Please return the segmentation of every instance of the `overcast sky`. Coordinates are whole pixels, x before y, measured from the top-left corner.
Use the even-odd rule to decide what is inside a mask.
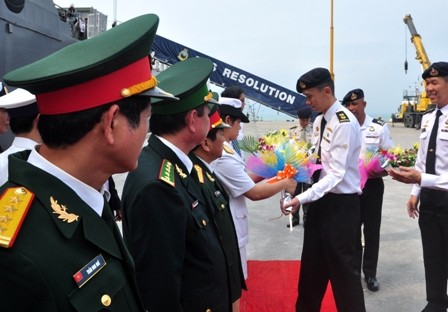
[[[299,0],[228,0],[224,1],[208,0],[160,0],[156,1],[146,0],[54,0],[56,4],[66,8],[72,3],[77,7],[93,7],[108,16],[108,26],[112,24],[115,14],[118,21],[122,22],[145,13],[155,13],[161,18],[157,33],[162,36],[294,91],[297,78],[313,67],[330,67],[330,0],[303,1]],[[443,60],[448,62],[448,0],[377,0],[373,1],[347,0],[334,0],[334,64],[336,95],[341,100],[350,89],[363,88],[367,104],[367,112],[374,116],[383,115],[388,116],[396,110],[402,99],[403,91],[413,89],[420,82],[422,67],[415,59],[415,50],[407,26],[402,22],[405,14],[411,14],[430,60],[434,62]],[[404,62],[407,57],[409,65],[408,74],[404,72]],[[118,5],[114,13],[114,3]]]

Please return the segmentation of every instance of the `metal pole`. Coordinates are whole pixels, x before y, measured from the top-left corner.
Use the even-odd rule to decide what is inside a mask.
[[[333,80],[335,79],[334,74],[333,63],[333,59],[334,41],[334,35],[333,16],[333,0],[331,0],[331,13],[330,32],[330,73]]]

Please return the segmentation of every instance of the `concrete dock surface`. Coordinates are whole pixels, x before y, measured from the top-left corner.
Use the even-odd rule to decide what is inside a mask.
[[[376,292],[370,292],[362,280],[367,312],[389,312],[420,311],[426,306],[423,261],[420,233],[417,219],[412,219],[407,215],[406,204],[409,197],[411,186],[394,181],[389,177],[384,177],[385,189],[383,206],[380,248],[377,278],[380,284],[380,289]],[[269,199],[255,202],[248,200],[249,212],[249,231],[248,258],[256,260],[300,260],[302,249],[304,231],[302,223],[294,228],[292,232],[286,227],[289,218],[285,216],[280,217],[279,200],[281,195],[276,195]],[[395,144],[407,149],[418,141],[419,131],[415,129],[405,128],[402,123],[393,125],[389,123],[388,125]],[[244,134],[251,134],[257,137],[262,135],[271,130],[288,129],[297,123],[271,121],[244,123]],[[118,190],[120,195],[127,174],[119,174],[114,176]]]

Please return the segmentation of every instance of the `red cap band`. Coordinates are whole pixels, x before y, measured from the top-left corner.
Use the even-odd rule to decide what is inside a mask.
[[[36,95],[36,97],[40,113],[44,115],[64,114],[83,110],[99,106],[122,99],[121,90],[148,80],[152,77],[149,57],[145,57],[139,60],[109,74],[70,87]]]
[[[222,124],[223,121],[222,120],[218,111],[216,111],[211,115],[209,116],[210,122],[210,126],[209,131]]]

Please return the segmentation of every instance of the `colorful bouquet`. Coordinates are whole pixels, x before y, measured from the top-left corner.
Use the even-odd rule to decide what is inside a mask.
[[[317,155],[312,152],[311,145],[305,142],[295,140],[290,138],[286,130],[282,129],[280,130],[272,131],[257,139],[251,136],[246,136],[238,142],[240,149],[252,154],[247,160],[246,165],[249,170],[258,175],[266,179],[271,183],[287,178],[293,178],[299,182],[308,182],[314,171],[321,168],[321,165],[315,164]]]
[[[419,147],[418,143],[416,143],[410,148],[404,149],[399,146],[398,146],[394,149],[389,150],[390,154],[390,158],[389,163],[392,167],[397,167],[402,166],[407,167],[411,167],[415,165],[417,154]]]
[[[364,152],[364,154],[360,156],[359,163],[359,168],[361,179],[361,188],[364,188],[365,184],[370,176],[378,175],[385,171],[385,169],[389,164],[392,155],[389,151],[372,147],[367,147]]]
[[[410,167],[414,166],[419,146],[416,142],[412,148],[404,149],[399,146],[387,150],[372,148],[368,147],[360,158],[359,163],[359,167],[361,178],[361,187],[362,189],[370,176],[379,175],[390,166],[393,167],[397,167],[401,166]]]

